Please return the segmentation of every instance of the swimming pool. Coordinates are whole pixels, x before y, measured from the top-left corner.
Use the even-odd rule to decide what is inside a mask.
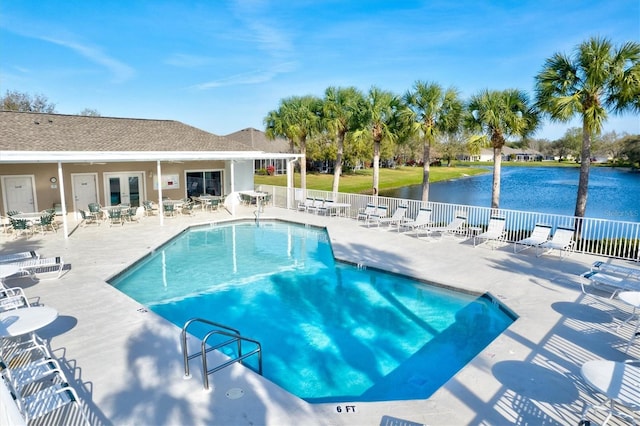
[[[248,222],[190,229],[111,281],[115,287],[181,328],[188,319],[198,317],[229,325],[263,344],[263,376],[309,402],[367,401],[426,399],[513,322],[513,316],[490,297],[456,292],[395,275],[336,262],[325,230],[277,221],[257,224]]]

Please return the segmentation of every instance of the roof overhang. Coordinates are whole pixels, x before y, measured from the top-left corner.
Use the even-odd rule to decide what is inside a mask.
[[[112,152],[94,151],[0,151],[0,163],[45,163],[96,162],[133,162],[156,161],[191,161],[214,160],[245,160],[268,159],[287,159],[292,160],[302,158],[302,154],[282,153],[267,153],[260,151],[187,151],[116,151]]]

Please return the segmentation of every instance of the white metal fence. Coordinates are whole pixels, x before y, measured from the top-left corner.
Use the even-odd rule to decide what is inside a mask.
[[[359,209],[364,209],[368,203],[387,206],[390,216],[400,204],[408,206],[407,217],[415,218],[420,207],[428,207],[432,209],[432,220],[434,224],[442,225],[450,222],[456,215],[464,215],[467,219],[466,226],[485,229],[492,215],[506,218],[506,242],[512,242],[528,237],[536,224],[540,223],[552,226],[552,235],[558,227],[574,229],[575,251],[615,258],[640,261],[640,223],[591,218],[580,218],[572,216],[502,209],[496,209],[474,206],[412,200],[378,196],[344,193],[333,193],[328,191],[292,189],[288,191],[286,187],[259,185],[255,189],[271,194],[271,200],[274,206],[284,208],[295,209],[308,198],[319,200],[326,200],[351,205],[343,211],[352,218],[356,217]]]

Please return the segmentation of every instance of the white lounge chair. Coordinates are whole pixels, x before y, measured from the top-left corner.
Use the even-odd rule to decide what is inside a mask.
[[[430,236],[434,233],[438,233],[441,239],[446,235],[453,235],[460,232],[465,224],[467,219],[465,216],[457,215],[450,223],[444,226],[426,227],[425,230],[427,236]],[[419,238],[419,233],[417,233],[417,237]]]
[[[607,289],[612,291],[611,298],[612,299],[621,291],[640,291],[640,281],[636,281],[618,276],[613,275],[598,271],[592,271],[583,272],[580,277],[584,279],[581,283],[581,286],[583,293],[587,294],[585,287],[585,280],[595,287],[606,287]]]
[[[575,243],[573,239],[574,229],[568,228],[558,227],[550,240],[543,243],[536,247],[540,250],[537,254],[538,257],[551,252],[555,250],[559,251],[561,259],[566,256],[567,256],[573,251]]]
[[[75,390],[69,385],[65,383],[59,383],[44,388],[36,392],[24,397],[18,392],[13,390],[17,397],[15,401],[22,415],[27,423],[71,404],[77,407],[77,415],[81,419],[84,424],[90,424],[82,408],[82,406]],[[65,420],[69,420],[73,414],[69,413],[65,413]]]
[[[400,226],[403,228],[407,228],[407,230],[412,230],[416,232],[416,236],[420,229],[425,228],[432,225],[431,219],[432,215],[432,209],[430,208],[423,207],[419,209],[416,219],[408,219],[405,217]]]
[[[387,218],[388,210],[387,206],[383,205],[378,205],[375,212],[376,213],[370,214],[366,222],[367,226],[370,226],[371,224],[378,223],[382,219]]]
[[[514,253],[525,250],[532,247],[536,247],[542,244],[548,240],[551,232],[552,226],[545,224],[536,224],[530,236],[528,237],[514,242]],[[518,248],[519,245],[523,247],[519,251]]]
[[[592,270],[595,270],[613,274],[622,276],[622,277],[640,280],[640,268],[636,268],[622,265],[618,265],[609,263],[602,261],[598,261],[593,263]]]
[[[20,252],[9,254],[4,254],[0,255],[0,263],[12,263],[32,259],[37,259],[41,256],[37,252],[33,251],[23,251],[25,252]]]
[[[473,242],[475,248],[478,244],[477,241],[482,240],[480,244],[484,243],[488,243],[490,241],[500,241],[504,240],[505,234],[506,217],[501,217],[495,216],[490,218],[488,226],[486,231],[478,235],[474,235]],[[492,244],[492,249],[495,248]]]
[[[356,219],[359,220],[357,221],[362,220],[366,223],[369,218],[370,215],[375,214],[376,210],[376,206],[374,204],[368,203],[365,208],[363,208],[359,209]]]
[[[58,275],[54,278],[58,278],[62,275],[65,264],[61,257],[52,257],[50,258],[39,258],[18,262],[14,262],[11,264],[18,266],[23,274],[29,275],[32,280],[36,281],[36,274],[43,273],[54,272]]]
[[[0,312],[16,309],[24,307],[29,307],[30,305],[24,291],[21,287],[5,287],[0,284]]]
[[[408,211],[408,206],[404,205],[400,205],[395,211],[391,217],[379,217],[376,215],[372,216],[372,218],[378,226],[383,225],[396,225],[399,233],[400,226],[406,215],[407,209]]]

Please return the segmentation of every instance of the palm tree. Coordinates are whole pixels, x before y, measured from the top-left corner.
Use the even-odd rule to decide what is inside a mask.
[[[414,85],[413,91],[407,92],[404,97],[406,104],[410,107],[413,117],[412,121],[413,133],[423,140],[423,164],[422,201],[428,201],[430,165],[431,159],[430,154],[431,148],[441,133],[453,133],[459,128],[462,106],[458,93],[453,87],[446,90],[436,83],[426,83],[418,80]]]
[[[354,130],[357,124],[355,116],[364,98],[361,92],[354,87],[340,88],[330,87],[326,89],[322,107],[322,118],[323,126],[329,134],[331,139],[336,143],[337,150],[332,189],[333,193],[337,193],[339,189],[339,180],[342,173],[342,169],[345,137],[348,132]]]
[[[494,163],[491,208],[499,209],[501,162],[501,151],[507,140],[514,136],[525,137],[534,132],[538,125],[538,117],[536,112],[529,102],[528,96],[522,91],[515,89],[508,89],[503,91],[496,91],[484,90],[471,97],[467,107],[466,124],[471,131],[480,132],[493,149]]]
[[[380,148],[383,140],[394,142],[398,139],[397,132],[399,128],[399,115],[401,104],[399,97],[388,91],[384,91],[372,86],[358,112],[359,129],[354,132],[354,138],[359,139],[367,138],[373,142],[373,178],[372,191],[374,196],[377,196],[379,192],[379,176]]]
[[[308,95],[309,96],[294,96],[281,100],[278,110],[269,112],[264,120],[266,128],[265,134],[270,139],[274,139],[278,136],[286,137],[290,142],[292,146],[297,145],[302,156],[302,160],[300,165],[301,175],[301,190],[306,190],[306,139],[319,131],[319,124],[321,104],[321,100],[316,97]]]
[[[615,49],[608,39],[594,37],[578,45],[572,57],[558,53],[547,59],[543,68],[536,77],[536,106],[554,121],[567,122],[577,115],[582,118],[582,132],[581,165],[575,212],[575,217],[584,217],[586,209],[591,153],[591,139],[593,134],[600,134],[603,124],[608,117],[607,109],[614,113],[622,113],[629,110],[636,113],[640,111],[640,44],[636,42],[628,42]]]

